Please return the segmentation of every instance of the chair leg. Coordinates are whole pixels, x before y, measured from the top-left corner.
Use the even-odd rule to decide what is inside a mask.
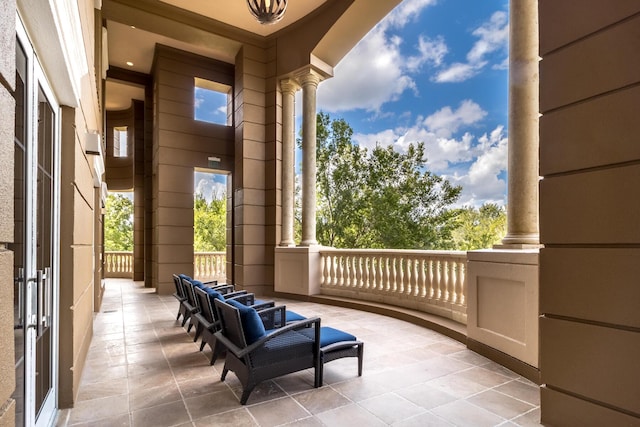
[[[243,405],[245,405],[254,387],[252,386],[245,388],[243,391],[240,402]]]
[[[187,321],[188,319],[189,321],[189,316],[184,315],[183,318],[181,326],[184,327]]]
[[[187,330],[188,334],[193,326],[193,322],[190,322],[188,326]]]
[[[364,348],[363,350],[364,343],[360,343],[358,346],[358,376],[362,376],[363,364],[363,354]]]
[[[195,336],[193,341],[195,342],[199,339],[202,334],[204,326],[200,322],[196,327]]]
[[[221,377],[221,381],[225,381],[226,375],[227,375],[229,371],[226,367],[226,365],[223,369],[223,371]]]
[[[204,348],[206,343],[203,339],[200,345],[200,351],[203,351]]]

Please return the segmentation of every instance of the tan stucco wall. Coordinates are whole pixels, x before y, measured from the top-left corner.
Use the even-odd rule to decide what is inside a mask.
[[[540,256],[540,364],[542,380],[542,422],[551,425],[581,426],[596,425],[638,425],[640,421],[640,332],[639,300],[640,199],[637,195],[640,177],[638,132],[640,128],[637,112],[640,101],[640,2],[629,0],[615,2],[592,0],[578,3],[540,0],[541,95],[540,148],[540,171],[544,178],[540,187],[541,242],[546,245]]]
[[[6,245],[14,241],[14,191],[14,125],[15,103],[11,93],[15,86],[15,1],[9,0],[0,9],[0,206],[4,207],[0,211],[0,425],[13,426],[15,422],[15,403],[11,397],[15,388],[15,376],[13,318],[13,275],[13,253],[7,249]]]
[[[159,47],[156,51],[153,74],[154,78],[154,136],[152,160],[153,180],[153,248],[152,263],[153,275],[158,293],[169,294],[175,291],[172,274],[193,274],[193,200],[195,168],[208,168],[208,157],[215,156],[221,159],[220,170],[233,171],[233,128],[194,120],[194,76],[233,86],[233,66],[165,47]]]
[[[234,252],[233,278],[236,285],[243,289],[260,294],[273,290],[273,248],[275,244],[276,222],[279,215],[276,190],[280,175],[277,166],[278,148],[281,138],[281,127],[276,125],[276,113],[279,109],[276,103],[276,93],[275,68],[273,62],[275,55],[275,49],[264,50],[253,46],[245,45],[236,57],[235,97],[236,101],[235,118],[235,170],[233,182],[234,196],[233,222]]]

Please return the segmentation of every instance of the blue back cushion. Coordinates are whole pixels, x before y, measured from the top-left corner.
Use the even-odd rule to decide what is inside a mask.
[[[192,281],[192,278],[184,274],[179,274],[179,277],[183,279],[185,279],[189,281]]]
[[[205,286],[201,281],[195,280],[190,280],[193,286],[195,286],[204,290]]]
[[[232,299],[231,299],[226,302],[239,310],[245,337],[245,341],[250,345],[266,335],[265,329],[261,319],[256,310],[251,307],[246,306]]]
[[[218,292],[211,288],[204,286],[202,288],[208,295],[212,305],[212,307],[216,307],[215,306],[214,300],[217,299],[223,302],[225,302],[225,298]]]

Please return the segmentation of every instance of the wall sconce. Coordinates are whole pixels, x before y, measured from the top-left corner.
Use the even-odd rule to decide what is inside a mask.
[[[85,141],[85,152],[90,155],[96,155],[100,156],[102,153],[102,139],[100,134],[91,132],[86,134]]]

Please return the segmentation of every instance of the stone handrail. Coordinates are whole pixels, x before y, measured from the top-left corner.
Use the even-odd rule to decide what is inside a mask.
[[[221,282],[226,282],[226,252],[198,252],[194,254],[194,278],[204,281],[211,280],[217,280]]]
[[[133,252],[127,251],[105,251],[104,257],[104,274],[106,278],[133,278]]]
[[[226,281],[226,252],[199,252],[194,254],[194,278],[201,280],[213,280]],[[104,273],[106,278],[133,278],[133,252],[127,251],[105,251],[104,258]]]
[[[320,253],[321,259],[321,293],[325,295],[341,296],[393,305],[439,315],[466,324],[466,278],[467,256],[465,251],[439,251],[348,249],[322,249]]]

